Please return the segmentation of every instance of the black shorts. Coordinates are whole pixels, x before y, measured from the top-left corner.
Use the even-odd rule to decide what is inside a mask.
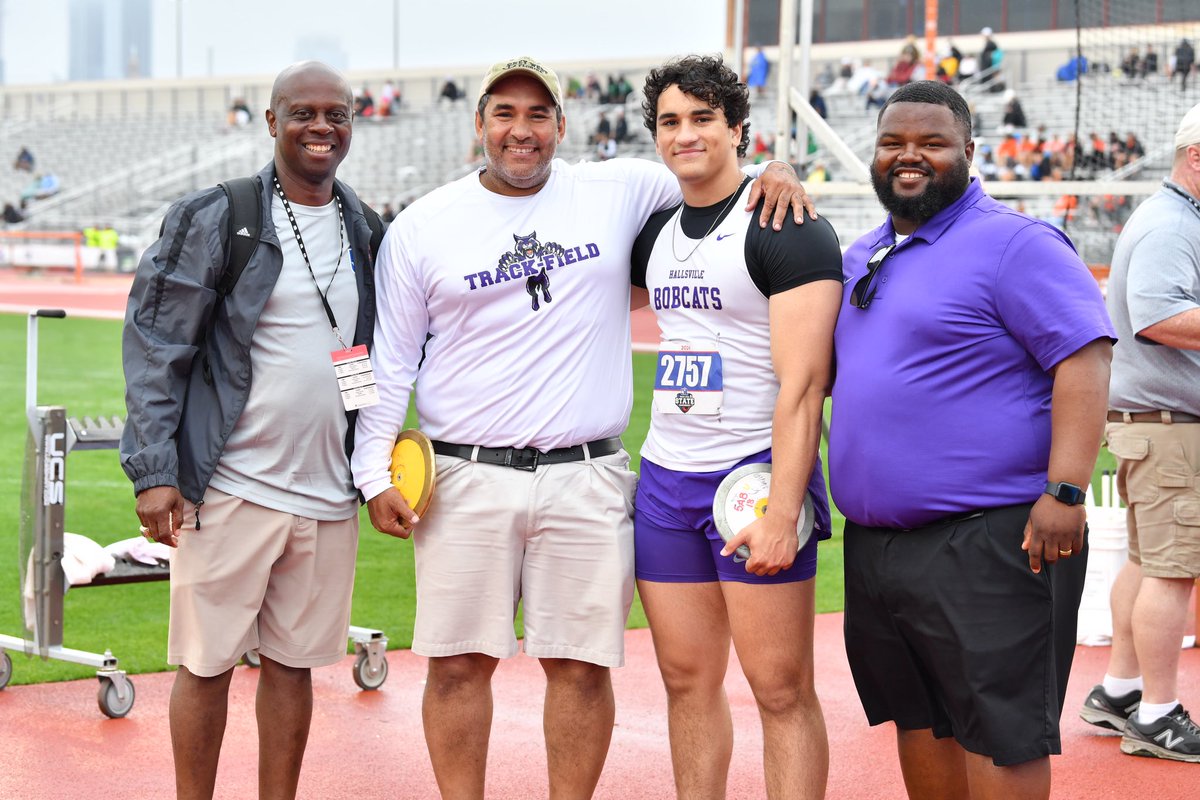
[[[1078,608],[1086,572],[1087,548],[1034,574],[1021,545],[1031,503],[987,510],[975,515],[907,531],[859,526],[847,520],[844,539],[846,648],[856,687],[871,726],[893,720],[901,730],[931,729],[936,738],[954,737],[965,750],[991,757],[996,766],[1009,766],[1061,752],[1059,722],[1075,646]]]

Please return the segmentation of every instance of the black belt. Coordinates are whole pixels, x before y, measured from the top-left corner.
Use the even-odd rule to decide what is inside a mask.
[[[1107,415],[1107,421],[1112,422],[1141,423],[1200,423],[1200,417],[1182,412],[1162,411],[1136,412],[1125,412],[1110,410]]]
[[[617,452],[623,447],[619,437],[611,437],[571,447],[558,448],[543,452],[533,448],[490,448],[436,441],[432,442],[434,452],[440,455],[452,456],[484,463],[506,466],[519,470],[534,471],[541,465],[572,462],[609,455]]]

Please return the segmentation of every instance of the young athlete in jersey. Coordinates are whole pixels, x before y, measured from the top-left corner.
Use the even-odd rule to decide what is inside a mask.
[[[732,729],[723,684],[731,638],[761,712],[767,797],[824,797],[829,747],[814,685],[812,643],[817,539],[830,536],[829,508],[817,456],[823,405],[830,380],[832,337],[842,285],[841,256],[836,233],[824,219],[765,235],[745,207],[747,186],[737,162],[748,144],[748,90],[718,58],[691,56],[651,71],[645,86],[644,118],[663,160],[679,181],[685,203],[652,216],[633,246],[632,281],[650,300],[663,335],[650,431],[644,446],[635,515],[636,575],[668,697],[670,740],[678,796],[723,796],[732,748]],[[757,462],[772,462],[770,502],[766,514],[725,544],[715,528],[711,506],[719,483],[735,468]],[[798,553],[797,523],[806,491],[814,498],[814,533]],[[739,544],[749,545],[751,557],[743,564],[732,557]]]

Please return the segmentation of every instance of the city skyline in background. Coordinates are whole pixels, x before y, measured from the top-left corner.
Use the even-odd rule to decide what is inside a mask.
[[[323,0],[292,0],[286,5],[257,0],[0,0],[0,81],[9,85],[56,83],[91,74],[107,79],[123,77],[133,46],[140,76],[160,79],[276,73],[283,65],[305,58],[319,58],[344,71],[432,68],[477,65],[522,53],[551,62],[719,51],[724,47],[726,0],[693,0],[683,13],[675,4],[648,4],[641,0],[609,0],[600,7],[541,0],[513,0],[502,6],[477,0],[449,0],[431,5],[415,0],[346,0],[334,6]]]

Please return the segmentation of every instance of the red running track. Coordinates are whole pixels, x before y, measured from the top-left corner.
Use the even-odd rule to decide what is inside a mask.
[[[29,275],[9,269],[0,269],[0,312],[25,313],[38,308],[63,308],[69,316],[116,319],[123,318],[126,300],[132,278],[128,275],[87,275],[81,283],[75,283],[71,276],[56,274]],[[631,325],[635,350],[656,350],[659,342],[659,331],[652,311],[647,307],[632,313]]]
[[[95,680],[13,687],[0,692],[0,797],[51,800],[82,797],[159,798],[171,796],[173,780],[167,719],[171,672],[135,676],[136,704],[127,719],[108,720],[97,711]],[[406,651],[389,652],[390,675],[378,692],[359,692],[351,677],[352,658],[314,672],[315,713],[299,794],[305,798],[437,798],[436,786],[426,752],[419,712],[426,660]],[[1172,800],[1197,797],[1200,766],[1121,755],[1116,737],[1099,736],[1075,715],[1085,696],[1104,671],[1109,649],[1078,647],[1063,723],[1063,755],[1052,758],[1055,800],[1127,800],[1138,797]],[[824,614],[816,620],[816,676],[832,746],[828,798],[868,799],[905,797],[890,725],[868,728],[856,697],[844,653],[840,614]],[[627,665],[613,672],[618,713],[611,748],[595,797],[605,800],[672,798],[665,701],[647,630],[627,632]],[[547,796],[540,716],[544,680],[535,660],[520,656],[502,663],[495,676],[495,706],[486,797],[521,800]],[[247,798],[255,795],[257,747],[253,706],[256,672],[239,666],[232,688],[231,708],[218,781],[218,798]],[[733,657],[726,683],[735,726],[735,748],[729,783],[729,798],[762,798],[761,733],[752,696]],[[1195,704],[1200,702],[1200,648],[1183,652],[1181,694]],[[14,670],[19,674],[24,656],[14,656]]]

